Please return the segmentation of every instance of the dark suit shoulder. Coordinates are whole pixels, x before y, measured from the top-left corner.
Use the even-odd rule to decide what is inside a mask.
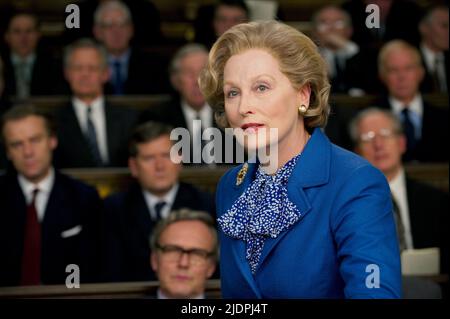
[[[409,177],[406,177],[406,184],[408,189],[408,193],[410,191],[414,191],[415,193],[420,194],[422,198],[427,198],[425,199],[430,200],[430,196],[435,197],[445,198],[448,197],[448,193],[443,192],[439,189],[432,186],[416,180]]]
[[[177,209],[185,207],[187,208],[206,211],[213,215],[215,212],[214,197],[209,193],[201,190],[190,184],[180,182],[178,191],[172,209]]]
[[[81,195],[88,195],[93,196],[91,195],[98,197],[98,193],[96,189],[93,187],[83,182],[73,178],[67,175],[57,171],[56,174],[55,179],[55,183],[58,182],[58,186],[59,185],[64,188],[68,191],[70,191],[72,195],[76,194]]]

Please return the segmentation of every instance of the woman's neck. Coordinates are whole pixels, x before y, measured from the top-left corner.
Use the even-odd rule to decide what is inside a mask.
[[[261,165],[266,173],[272,175],[274,174],[290,160],[301,152],[302,152],[310,137],[310,134],[303,128],[296,130],[295,134],[292,134],[287,138],[279,142],[278,147],[278,157],[274,160],[271,156],[268,165]]]

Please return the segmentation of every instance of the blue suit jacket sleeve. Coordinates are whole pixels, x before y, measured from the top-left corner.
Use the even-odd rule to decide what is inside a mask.
[[[340,273],[345,283],[344,291],[346,298],[384,298],[401,297],[401,279],[398,244],[388,185],[383,175],[371,166],[367,165],[359,168],[349,175],[336,197],[335,210],[330,216],[330,223],[337,247],[337,257],[340,262]]]

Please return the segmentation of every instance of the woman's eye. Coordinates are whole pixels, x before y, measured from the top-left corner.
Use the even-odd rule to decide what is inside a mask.
[[[268,88],[266,85],[258,85],[257,87],[257,91],[262,92],[266,91]]]
[[[229,98],[237,96],[238,92],[235,90],[231,90],[227,93],[227,97],[229,97]]]

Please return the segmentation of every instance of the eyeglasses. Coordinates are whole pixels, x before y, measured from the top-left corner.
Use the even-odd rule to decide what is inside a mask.
[[[123,28],[129,25],[130,24],[128,20],[123,20],[125,21],[108,21],[100,23],[100,25],[101,27],[106,29],[119,28]]]
[[[392,137],[396,134],[393,130],[384,128],[383,128],[379,130],[379,132],[370,131],[361,135],[360,137],[360,141],[363,143],[367,143],[371,142],[378,136],[384,140]]]
[[[213,253],[206,250],[200,249],[185,249],[181,247],[174,245],[166,245],[164,246],[157,243],[156,248],[162,252],[165,259],[170,262],[179,262],[183,254],[187,254],[189,256],[189,260],[192,265],[196,265],[203,264],[209,257],[213,256]]]
[[[348,26],[344,20],[338,20],[334,22],[319,22],[317,25],[317,29],[319,32],[323,32],[327,31],[332,28],[337,29],[343,29]]]

